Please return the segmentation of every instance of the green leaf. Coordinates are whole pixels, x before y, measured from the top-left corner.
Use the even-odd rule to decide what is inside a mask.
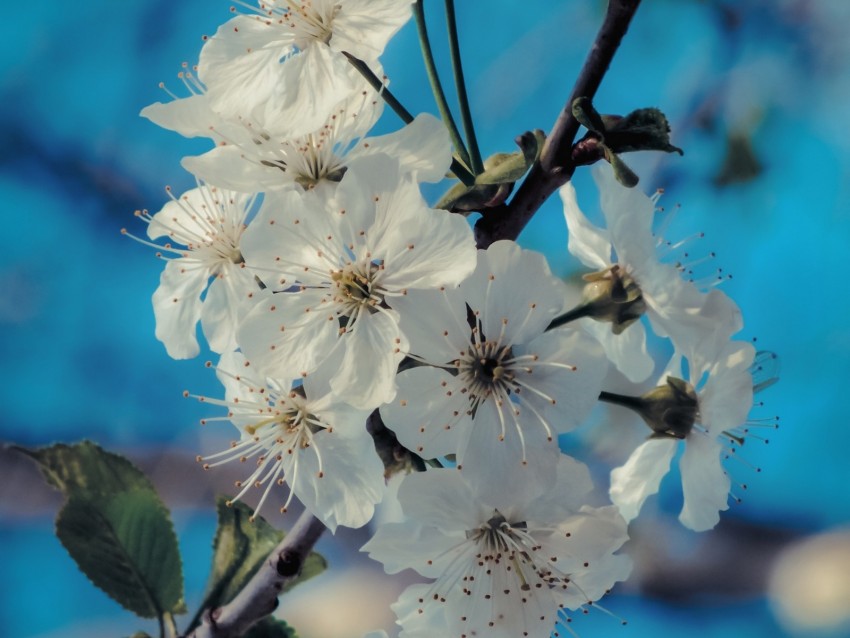
[[[168,514],[156,493],[147,489],[133,489],[93,500],[82,494],[72,493],[57,517],[56,532],[59,539],[84,573],[97,586],[127,609],[142,617],[149,618],[162,616],[164,612],[184,613],[182,571],[176,537]]]
[[[578,97],[573,101],[571,106],[572,114],[579,123],[590,131],[603,136],[606,130],[606,125],[604,121],[604,117],[598,113],[592,104],[591,100],[586,97]]]
[[[604,134],[604,142],[616,153],[650,150],[673,152],[683,155],[682,149],[672,145],[669,139],[670,129],[666,116],[657,108],[642,108],[634,111],[623,117],[611,116],[604,116],[606,127]]]
[[[251,627],[243,636],[243,638],[298,638],[295,630],[284,621],[270,616],[264,618]]]
[[[123,491],[138,488],[153,490],[153,486],[140,470],[124,457],[107,452],[92,442],[85,441],[74,445],[57,444],[46,448],[32,449],[17,447],[13,448],[35,460],[48,483],[60,490],[67,496],[71,494],[95,496],[112,494]]]
[[[257,571],[272,551],[283,539],[286,534],[274,528],[260,516],[254,517],[254,511],[242,502],[236,502],[227,507],[228,497],[218,496],[217,501],[218,526],[213,545],[213,563],[206,594],[200,609],[214,608],[228,603],[244,586]],[[322,572],[327,566],[325,559],[316,552],[311,552],[306,558],[299,577],[287,584],[284,591]]]
[[[214,608],[229,602],[259,568],[262,562],[284,537],[284,533],[272,527],[261,517],[257,517],[252,523],[249,519],[254,515],[253,510],[242,502],[236,502],[227,507],[228,498],[220,495],[216,500],[218,524],[213,544],[213,559],[207,592],[201,608]]]
[[[143,617],[154,617],[164,613],[184,613],[182,568],[177,540],[168,512],[147,477],[126,458],[106,451],[88,441],[72,445],[59,444],[39,449],[15,448],[35,461],[49,484],[62,491],[67,500],[56,520],[57,536],[89,579],[123,606]]]
[[[619,183],[629,188],[635,187],[639,183],[639,178],[611,149],[604,145],[602,145],[605,155],[605,159],[611,164],[615,177]]]

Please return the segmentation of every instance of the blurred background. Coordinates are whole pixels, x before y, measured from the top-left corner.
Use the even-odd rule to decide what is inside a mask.
[[[782,416],[768,446],[747,443],[743,462],[730,469],[741,504],[733,503],[715,531],[695,535],[675,521],[682,500],[673,474],[632,527],[635,576],[603,602],[627,627],[598,610],[572,624],[580,636],[727,636],[769,637],[850,636],[850,432],[844,412],[850,360],[850,308],[843,274],[850,247],[850,140],[846,125],[850,93],[850,4],[842,0],[646,0],[594,102],[600,112],[622,114],[646,105],[661,107],[672,124],[672,140],[686,155],[640,154],[626,157],[647,193],[664,187],[663,206],[682,206],[665,235],[673,239],[704,231],[692,254],[717,253],[711,267],[733,275],[722,287],[742,308],[746,325],[740,336],[780,355],[781,382],[764,392],[754,417]],[[202,37],[230,17],[227,2],[140,0],[79,2],[18,4],[0,27],[0,199],[7,242],[0,258],[0,443],[33,446],[90,439],[129,456],[152,477],[172,512],[184,555],[187,602],[192,610],[203,593],[214,529],[214,495],[230,488],[240,468],[201,472],[193,457],[224,448],[232,435],[228,425],[199,427],[210,408],[182,398],[184,388],[198,394],[219,394],[214,374],[199,360],[172,361],[155,339],[150,298],[163,267],[150,250],[120,235],[121,227],[144,234],[133,210],[161,208],[167,183],[178,193],[194,184],[178,161],[210,148],[206,140],[186,140],[137,117],[141,107],[169,99],[157,86],[161,80],[179,95],[180,62],[196,63]],[[483,153],[513,151],[513,137],[527,129],[550,127],[567,97],[605,9],[602,0],[457,2],[466,74]],[[155,627],[141,622],[88,583],[53,534],[53,520],[62,502],[27,461],[5,448],[0,456],[0,636],[19,638],[116,637]],[[369,531],[342,531],[319,544],[333,568],[284,599],[279,612],[306,638],[348,638],[394,623],[388,608],[406,582],[390,578],[357,552]],[[594,422],[564,444],[592,466],[603,491],[610,468],[621,463],[645,433],[637,424],[618,424],[619,413],[599,411]],[[412,22],[390,44],[382,60],[396,94],[411,110],[436,112],[422,68]],[[571,278],[579,266],[568,254],[562,210],[556,197],[541,210],[519,240],[525,246],[545,251],[556,274]],[[598,196],[586,169],[574,179],[585,211],[596,210]],[[441,3],[428,3],[435,50],[446,52]],[[393,131],[399,123],[387,112],[379,129]],[[447,56],[441,53],[446,85],[451,85]],[[287,527],[293,515],[271,521]]]

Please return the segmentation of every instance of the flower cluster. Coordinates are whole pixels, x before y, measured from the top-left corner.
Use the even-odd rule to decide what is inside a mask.
[[[605,225],[597,228],[580,212],[572,185],[561,188],[571,253],[589,268],[581,301],[571,307],[572,291],[549,271],[545,257],[506,239],[478,249],[465,216],[428,206],[419,184],[443,179],[457,160],[444,123],[424,113],[391,135],[368,136],[382,113],[383,98],[349,61],[355,60],[381,77],[380,58],[389,39],[410,18],[411,0],[264,0],[257,6],[240,3],[240,12],[205,42],[197,68],[180,73],[189,95],[146,107],[142,115],[185,136],[210,138],[215,148],[183,162],[199,186],[170,201],[155,215],[137,213],[148,225],[148,241],[167,262],[153,299],[157,337],[175,359],[199,355],[198,323],[211,350],[222,355],[216,367],[224,398],[197,397],[227,411],[208,420],[228,420],[240,433],[229,449],[200,459],[206,469],[235,459],[250,466],[234,500],[257,488],[261,507],[276,487],[287,485],[285,510],[294,496],[330,529],[366,526],[386,494],[385,478],[403,471],[398,497],[405,520],[379,526],[364,549],[391,573],[411,567],[432,583],[409,587],[395,606],[404,636],[542,636],[628,577],[631,561],[619,552],[645,499],[656,491],[680,441],[687,447],[681,461],[685,506],[680,520],[694,530],[713,528],[726,505],[730,482],[722,467],[723,444],[741,444],[753,395],[753,346],[731,338],[743,326],[737,306],[719,290],[700,290],[680,265],[660,261],[653,225],[657,199],[618,184],[608,166],[595,172]],[[593,486],[586,466],[562,452],[558,438],[581,425],[600,400],[631,407],[653,433],[611,477],[610,504],[591,507]],[[604,390],[613,373],[640,384],[653,377],[655,363],[647,348],[647,329],[673,345],[674,357],[640,397],[624,397]],[[395,437],[402,462],[388,463],[377,451],[373,419],[381,420]]]

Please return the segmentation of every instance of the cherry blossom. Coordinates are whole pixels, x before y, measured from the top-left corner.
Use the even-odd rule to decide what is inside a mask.
[[[663,337],[669,337],[679,352],[714,357],[730,337],[742,327],[740,312],[736,305],[718,289],[703,293],[692,283],[683,279],[674,265],[660,262],[657,253],[658,241],[652,233],[655,201],[636,188],[626,188],[617,182],[610,167],[606,165],[595,168],[593,174],[600,192],[601,206],[607,227],[603,229],[592,224],[578,207],[574,186],[569,182],[559,190],[569,231],[568,250],[585,265],[595,269],[595,273],[586,276],[585,298],[592,320],[583,320],[582,325],[600,340],[612,362],[633,382],[644,381],[652,372],[654,364],[647,352],[645,329],[639,319],[645,312],[655,333]]]
[[[334,361],[298,384],[286,380],[257,377],[254,369],[241,353],[230,353],[223,356],[217,367],[217,375],[225,388],[225,400],[199,396],[204,402],[228,407],[226,417],[204,419],[205,423],[217,420],[229,420],[240,431],[241,439],[225,451],[198,459],[206,469],[231,461],[252,462],[254,469],[247,478],[236,484],[240,491],[232,500],[242,499],[252,488],[264,490],[255,511],[259,511],[274,487],[288,484],[291,490],[282,511],[286,510],[293,495],[334,532],[337,526],[360,527],[369,521],[384,492],[383,466],[374,449],[374,445],[364,426],[368,411],[358,410],[344,403],[331,392],[329,383]]]
[[[318,129],[337,104],[357,91],[362,79],[342,53],[347,52],[377,68],[377,60],[389,40],[411,16],[411,0],[264,0],[255,7],[242,4],[249,14],[236,16],[221,26],[202,48],[198,71],[200,78],[208,87],[213,110],[224,116],[260,116],[287,126],[290,136],[299,136]]]
[[[625,523],[614,507],[592,508],[581,504],[593,487],[586,466],[564,455],[557,462],[557,476],[553,489],[535,499],[513,498],[497,508],[481,497],[480,492],[453,469],[433,470],[404,477],[398,496],[407,520],[381,526],[363,548],[391,574],[409,568],[434,581],[431,585],[414,585],[404,592],[395,607],[405,638],[424,635],[428,628],[446,636],[548,636],[558,619],[602,597],[617,582],[627,578],[631,565],[629,559],[615,553],[627,539]],[[502,486],[508,494],[515,494],[509,485]]]
[[[177,359],[194,357],[201,351],[195,332],[199,321],[211,349],[219,354],[236,349],[236,327],[241,313],[248,308],[247,294],[257,287],[250,273],[246,270],[240,244],[247,220],[254,208],[255,196],[237,193],[202,184],[178,197],[173,197],[158,213],[152,216],[146,211],[137,211],[137,216],[148,223],[147,234],[150,239],[168,238],[168,242],[161,245],[137,239],[157,249],[158,255],[167,260],[159,285],[153,296],[153,304],[156,321],[156,337],[163,342],[170,356]]]
[[[719,520],[719,512],[728,508],[730,479],[722,465],[725,442],[742,444],[747,434],[745,427],[753,399],[753,381],[750,371],[756,351],[748,342],[730,341],[715,360],[690,360],[690,383],[681,379],[681,357],[675,357],[662,378],[662,383],[655,392],[645,395],[645,409],[642,415],[656,434],[636,449],[624,465],[611,472],[610,498],[628,522],[636,517],[647,497],[657,492],[662,478],[669,471],[670,463],[681,442],[685,449],[680,462],[684,505],[679,517],[683,525],[698,532],[713,528]]]
[[[494,505],[518,492],[531,498],[550,485],[559,453],[557,435],[576,427],[596,403],[607,364],[598,342],[582,331],[565,328],[545,332],[561,305],[565,286],[551,275],[543,255],[521,249],[514,242],[501,241],[480,252],[476,271],[456,289],[414,292],[396,301],[413,358],[428,364],[399,373],[399,393],[393,402],[381,408],[381,415],[403,444],[426,459],[455,454],[465,476],[479,487],[482,496]],[[505,476],[511,481],[511,495],[502,493]]]
[[[239,342],[248,357],[271,376],[295,377],[310,374],[337,346],[343,350],[339,372],[331,381],[332,388],[357,407],[375,407],[395,396],[395,370],[407,351],[407,339],[400,326],[396,302],[413,290],[457,285],[475,266],[476,253],[470,228],[461,216],[428,208],[415,183],[399,176],[399,165],[383,155],[375,155],[364,171],[342,181],[331,201],[287,191],[268,194],[257,219],[246,234],[243,245],[247,261],[267,287],[239,330]]]

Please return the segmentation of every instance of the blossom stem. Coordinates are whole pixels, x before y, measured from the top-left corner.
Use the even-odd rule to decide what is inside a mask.
[[[640,412],[644,406],[645,402],[643,398],[617,394],[605,391],[601,391],[598,398],[600,401],[628,408]]]
[[[445,0],[447,26],[451,59],[462,123],[467,143],[472,170],[477,175],[483,172],[484,168],[474,128],[466,86],[460,53],[458,34],[454,4],[454,0]]]
[[[471,166],[470,157],[462,137],[453,117],[440,81],[428,35],[424,12],[424,0],[418,0],[413,4],[413,8],[422,55],[431,88],[443,121],[447,128],[453,143],[461,161],[467,166]]]
[[[174,617],[170,612],[164,612],[159,618],[161,634],[164,638],[177,638],[179,635]]]
[[[584,303],[553,319],[546,329],[547,331],[557,328],[575,320],[592,315],[593,313],[593,304],[589,303]]]
[[[605,17],[570,95],[547,137],[538,162],[534,164],[514,197],[509,204],[489,209],[475,225],[476,240],[479,248],[485,249],[492,243],[501,239],[516,239],[522,230],[545,201],[559,188],[571,179],[576,167],[571,157],[572,145],[579,128],[579,123],[572,113],[572,102],[579,97],[593,98],[625,34],[641,0],[610,0]]]
[[[405,124],[409,124],[414,120],[414,116],[407,110],[381,80],[374,73],[365,62],[345,51],[343,53],[352,65],[370,84],[381,96],[385,103],[390,106]],[[458,159],[453,157],[451,165],[451,171],[461,182],[468,186],[474,185],[475,177]]]
[[[326,528],[318,519],[305,510],[284,539],[272,552],[257,572],[232,601],[221,607],[204,613],[202,622],[186,638],[235,638],[242,635],[256,622],[272,613],[278,604],[277,598],[287,582],[297,577],[308,554]]]

